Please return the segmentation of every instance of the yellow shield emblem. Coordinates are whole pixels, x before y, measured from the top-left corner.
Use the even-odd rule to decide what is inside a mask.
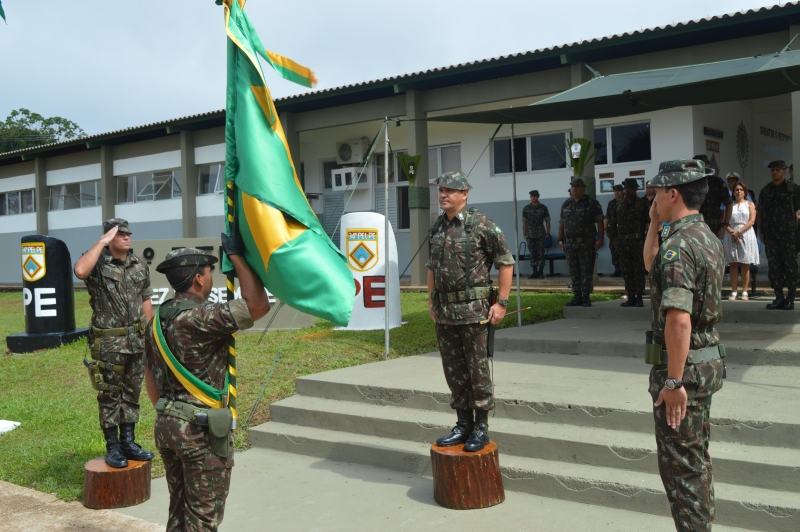
[[[378,258],[378,230],[374,228],[355,228],[346,230],[346,249],[349,267],[354,271],[363,272],[370,270],[377,264]]]
[[[29,282],[34,282],[43,278],[46,272],[45,249],[45,244],[41,242],[26,242],[21,244],[22,274],[23,280]]]

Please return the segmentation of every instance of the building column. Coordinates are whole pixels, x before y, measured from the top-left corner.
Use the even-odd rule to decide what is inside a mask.
[[[197,224],[196,201],[198,194],[198,172],[195,163],[195,156],[193,132],[184,130],[180,134],[181,165],[182,187],[182,234],[184,238],[197,238]]]
[[[428,231],[431,225],[430,216],[430,191],[428,171],[428,125],[426,121],[406,121],[408,153],[412,156],[421,155],[420,161],[416,170],[416,177],[413,186],[409,185],[410,237],[410,257],[422,246],[422,247],[410,266],[411,286],[425,286],[427,282],[427,269],[426,264],[429,259],[429,246],[423,244],[428,235]],[[406,93],[406,117],[410,120],[427,117],[423,108],[423,93],[409,89]]]
[[[794,160],[800,158],[800,92],[791,92],[792,138],[792,161],[787,161],[787,164],[793,164]],[[789,38],[788,42],[794,37],[800,33],[800,25],[791,25],[789,29]],[[800,35],[792,45],[795,50],[800,46]],[[800,179],[796,178],[794,182],[799,183]]]
[[[289,148],[293,164],[299,180],[300,178],[300,136],[296,129],[295,123],[296,121],[294,113],[285,112],[280,114],[280,119]]]
[[[37,234],[45,235],[49,232],[48,224],[49,198],[48,188],[46,180],[46,159],[42,157],[36,157],[34,160],[34,174],[35,178],[34,201],[36,220],[36,228]]]
[[[101,194],[102,220],[104,221],[115,217],[115,208],[117,192],[113,169],[113,146],[104,145],[100,147]]]
[[[594,143],[594,119],[587,120],[577,120],[572,122],[572,126],[573,138],[586,138]],[[593,158],[587,162],[582,172],[582,176],[587,186],[586,193],[595,199],[596,195],[596,185],[594,159]],[[571,87],[576,87],[591,79],[591,72],[581,63],[571,65]],[[593,145],[590,152],[594,149]]]

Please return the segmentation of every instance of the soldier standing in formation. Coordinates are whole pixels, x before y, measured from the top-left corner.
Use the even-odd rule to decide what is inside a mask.
[[[626,307],[643,307],[643,294],[645,287],[645,269],[642,257],[645,236],[649,223],[649,212],[646,200],[637,196],[638,185],[636,179],[628,178],[623,181],[625,198],[617,203],[616,207],[611,213],[610,228],[616,235],[621,267],[628,298],[621,306]]]
[[[131,250],[131,232],[127,220],[115,218],[103,222],[104,236],[75,263],[74,272],[78,278],[84,280],[90,296],[90,305],[93,311],[89,340],[92,361],[84,358],[84,364],[89,368],[92,385],[97,392],[100,425],[106,441],[105,461],[110,467],[121,468],[128,466],[128,460],[147,461],[153,458],[153,453],[143,450],[135,441],[135,425],[139,420],[139,400],[144,372],[144,326],[152,316],[149,268]]]
[[[796,257],[797,252],[795,238],[800,211],[800,187],[786,180],[786,165],[784,161],[778,160],[770,163],[768,167],[771,171],[772,182],[765,186],[760,192],[757,205],[757,222],[759,237],[765,246],[768,263],[768,278],[777,298],[765,307],[768,309],[776,309],[793,310],[797,280],[798,267]],[[787,296],[782,293],[785,286],[788,290]]]
[[[489,442],[488,429],[488,411],[495,408],[488,359],[488,326],[479,322],[488,318],[492,324],[499,323],[505,315],[512,280],[514,260],[501,229],[490,219],[473,208],[466,208],[470,186],[463,172],[449,172],[437,178],[439,203],[443,211],[431,229],[427,284],[429,292],[429,311],[435,326],[445,377],[451,392],[450,406],[457,411],[457,422],[451,433],[436,440],[438,446],[452,446],[464,443],[464,450],[470,452],[480,451]],[[490,269],[494,265],[498,270],[498,298],[495,304],[490,304],[491,288]]]
[[[601,205],[596,199],[590,197],[585,194],[586,186],[584,181],[579,177],[572,181],[572,194],[570,199],[566,200],[562,206],[560,214],[558,236],[559,243],[566,256],[569,267],[574,297],[566,306],[578,306],[591,307],[590,295],[593,290],[593,282],[594,264],[596,255],[602,245],[604,236],[604,217]]]
[[[269,303],[262,283],[240,256],[242,246],[235,223],[228,238],[223,234],[222,246],[237,272],[242,298],[222,303],[209,303],[208,298],[213,286],[211,268],[218,259],[193,247],[171,251],[156,269],[165,275],[176,293],[175,298],[161,305],[154,319],[147,325],[146,352],[148,370],[152,374],[153,390],[148,379],[148,392],[158,414],[154,429],[156,445],[164,463],[170,498],[167,531],[215,530],[222,521],[233,467],[233,415],[227,403],[228,345],[230,335],[236,331],[249,328],[269,311]],[[202,390],[209,385],[220,398],[207,396]]]
[[[651,220],[644,250],[644,260],[650,271],[652,318],[652,339],[645,348],[646,362],[654,365],[650,373],[649,391],[654,402],[654,413],[659,469],[677,531],[710,531],[715,516],[714,491],[711,459],[708,452],[710,433],[710,410],[713,394],[722,387],[724,371],[724,349],[714,325],[721,319],[721,289],[724,266],[723,249],[717,236],[711,233],[698,210],[707,189],[705,166],[700,160],[662,162],[658,175],[651,182],[658,191],[650,213]],[[659,247],[658,235],[664,239]],[[662,221],[671,224],[662,228]]]
[[[720,176],[711,174],[707,177],[708,187],[708,191],[699,210],[713,234],[721,238],[723,235],[722,230],[729,222],[732,211],[732,206],[733,200],[728,189],[727,184]],[[708,172],[715,172],[709,166],[709,161],[707,155],[697,155],[692,160],[699,160],[703,162]],[[724,204],[724,211],[721,213],[721,208]]]
[[[619,254],[619,250],[617,244],[617,236],[613,230],[609,225],[611,218],[611,212],[615,209],[617,204],[623,199],[623,185],[619,184],[613,186],[614,198],[608,201],[605,218],[605,227],[606,233],[609,239],[609,245],[614,271],[610,277],[617,277],[621,276]]]
[[[532,272],[528,279],[537,278],[544,278],[545,276],[543,272],[545,260],[545,242],[547,237],[550,233],[550,217],[548,208],[539,202],[540,195],[538,190],[531,190],[530,195],[531,203],[525,206],[522,213],[523,223],[523,233],[526,239],[530,256]]]

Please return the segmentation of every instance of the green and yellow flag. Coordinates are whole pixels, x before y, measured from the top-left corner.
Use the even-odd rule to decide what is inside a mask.
[[[266,286],[278,299],[299,310],[344,325],[348,323],[354,302],[355,284],[344,255],[326,234],[310,206],[300,185],[285,135],[258,60],[259,55],[285,78],[310,88],[316,81],[312,72],[291,60],[265,50],[258,35],[244,11],[244,0],[224,0],[226,32],[228,37],[226,123],[226,185],[234,191],[226,200],[232,201],[245,247],[244,259]],[[233,269],[226,256],[223,266],[225,272]],[[226,207],[226,226],[232,221]]]

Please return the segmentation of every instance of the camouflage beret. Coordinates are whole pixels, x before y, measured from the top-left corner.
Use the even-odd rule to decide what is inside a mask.
[[[623,187],[628,187],[637,188],[638,190],[639,185],[636,179],[634,178],[627,178],[622,182]]]
[[[582,178],[578,177],[571,181],[571,186],[581,186],[585,188],[586,184]]]
[[[784,169],[784,170],[789,168],[787,166],[784,160],[776,160],[774,161],[773,161],[768,164],[768,168],[772,169],[773,168]]]
[[[166,256],[165,260],[158,265],[155,269],[160,273],[164,273],[167,269],[186,266],[213,265],[219,260],[217,258],[201,250],[194,248],[182,248],[176,250],[170,251]]]
[[[449,172],[442,175],[438,178],[434,180],[434,184],[447,188],[458,190],[471,190],[472,186],[469,184],[466,176],[463,172],[458,171],[456,172]]]
[[[537,190],[531,190],[529,193],[530,196],[534,196],[539,197],[540,195],[539,191]]]
[[[702,154],[700,155],[695,155],[692,160],[698,160],[704,162],[706,166],[710,165],[710,161],[707,155]]]
[[[714,170],[706,167],[705,163],[700,160],[693,159],[691,160],[677,160],[662,162],[659,167],[659,173],[648,183],[652,187],[663,187],[680,185],[700,180],[712,175],[714,175]]]
[[[624,189],[623,185],[621,184],[617,184],[613,186],[613,190],[616,191],[623,191]]]
[[[129,224],[127,220],[119,218],[114,218],[107,220],[103,224],[104,234],[111,230],[114,226],[118,226],[118,232],[130,234],[132,233],[129,227]]]

